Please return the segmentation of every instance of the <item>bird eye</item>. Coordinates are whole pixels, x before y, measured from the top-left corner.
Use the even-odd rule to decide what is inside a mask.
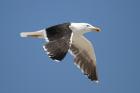
[[[90,27],[90,25],[85,25],[88,27]]]

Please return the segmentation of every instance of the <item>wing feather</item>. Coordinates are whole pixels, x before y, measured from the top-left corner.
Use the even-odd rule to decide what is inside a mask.
[[[88,42],[86,38],[82,37],[82,38],[73,42],[70,49],[72,52],[74,56],[74,61],[78,68],[80,68],[83,73],[88,76],[88,78],[92,80],[92,81],[95,80],[93,81],[98,81],[98,78],[96,70],[96,60],[95,56],[94,51],[91,52],[92,49],[93,51],[91,43],[89,41]],[[80,38],[79,36],[78,38]]]
[[[65,40],[67,39],[63,38],[58,40],[48,42],[48,43],[43,46],[45,52],[47,52],[48,56],[52,59],[56,61],[61,61],[66,55],[70,46],[70,42],[69,44],[70,40]]]
[[[71,29],[69,29],[69,25],[71,24],[68,23],[63,23],[65,24],[61,24],[50,27],[46,29],[47,37],[49,41],[48,43],[43,46],[45,52],[47,52],[48,56],[52,59],[56,61],[60,61],[63,60],[63,59],[66,55],[70,47],[71,43],[71,39],[72,33]]]

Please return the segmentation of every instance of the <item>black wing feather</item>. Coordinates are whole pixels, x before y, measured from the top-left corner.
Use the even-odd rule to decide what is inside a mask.
[[[48,54],[48,56],[54,60],[58,60],[61,61],[66,55],[68,51],[69,47],[69,41],[65,40],[65,38],[63,38],[58,40],[52,41],[51,41],[43,46],[48,50],[46,51]]]
[[[61,24],[50,27],[46,29],[47,36],[49,41],[48,43],[44,45],[45,50],[48,50],[46,51],[48,55],[48,56],[54,60],[58,60],[61,61],[66,55],[70,46],[70,40],[72,31],[71,30],[69,27],[70,24],[68,23],[63,23],[65,24]]]

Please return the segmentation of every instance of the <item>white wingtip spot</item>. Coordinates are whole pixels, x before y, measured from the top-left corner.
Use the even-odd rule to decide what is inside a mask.
[[[80,67],[77,63],[77,68],[80,69]]]
[[[50,42],[49,41],[47,37],[45,38],[46,42]]]
[[[55,59],[54,61],[59,62],[61,61]]]
[[[46,46],[43,46],[44,51],[46,51],[48,50],[44,47]]]
[[[77,66],[77,65],[74,61],[74,65]]]
[[[81,72],[84,73],[84,71],[85,70],[81,69]]]
[[[49,53],[51,52],[47,52],[47,55],[51,54]]]
[[[100,82],[98,80],[94,82],[98,84]]]

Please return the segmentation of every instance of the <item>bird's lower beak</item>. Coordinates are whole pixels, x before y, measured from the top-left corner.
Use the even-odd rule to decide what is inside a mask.
[[[46,30],[39,30],[41,31],[31,32],[24,32],[20,33],[20,36],[23,37],[29,37],[40,38],[44,38],[45,36],[44,35],[44,31]]]
[[[98,27],[92,27],[93,32],[94,31],[99,32],[102,30]]]

